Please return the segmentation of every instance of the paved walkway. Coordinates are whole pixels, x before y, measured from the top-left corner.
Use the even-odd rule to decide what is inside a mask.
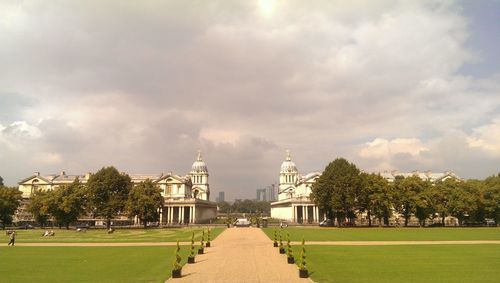
[[[210,243],[212,247],[205,249],[206,253],[202,255],[196,255],[196,264],[185,264],[182,270],[183,277],[178,279],[172,278],[166,281],[170,283],[181,282],[263,282],[314,282],[309,279],[300,279],[298,275],[298,267],[294,264],[288,264],[286,261],[286,255],[280,254],[277,249],[272,246],[272,242],[264,233],[261,229],[255,228],[230,228],[221,233],[215,240]],[[294,252],[299,252],[298,246],[296,246]]]

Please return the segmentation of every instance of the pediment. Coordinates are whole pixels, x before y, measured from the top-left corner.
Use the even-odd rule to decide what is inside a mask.
[[[177,175],[173,174],[168,174],[161,176],[157,181],[156,179],[156,183],[164,184],[167,183],[173,183],[177,184],[181,183],[185,183],[185,180],[181,177]]]
[[[50,183],[50,181],[42,176],[33,175],[29,177],[25,179],[24,179],[17,184],[24,185],[31,185],[34,181],[38,181],[38,184],[43,184],[45,185]]]

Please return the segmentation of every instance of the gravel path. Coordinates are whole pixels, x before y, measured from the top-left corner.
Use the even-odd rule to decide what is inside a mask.
[[[206,253],[202,255],[196,255],[196,264],[186,264],[182,270],[183,277],[178,279],[172,278],[166,281],[170,283],[181,282],[244,282],[248,283],[252,282],[314,282],[309,279],[300,279],[298,275],[298,267],[294,264],[287,264],[286,259],[286,255],[279,254],[277,248],[272,248],[272,242],[264,233],[261,229],[255,228],[230,228],[221,233],[215,240],[211,242],[212,247],[205,249]],[[299,249],[296,245],[294,252],[298,253]]]

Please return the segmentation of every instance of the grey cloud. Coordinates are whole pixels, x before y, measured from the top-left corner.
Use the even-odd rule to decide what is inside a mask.
[[[380,161],[359,158],[358,146],[377,138],[419,138],[425,142],[436,140],[453,130],[468,131],[491,120],[500,108],[498,74],[480,79],[460,76],[461,67],[474,61],[474,52],[464,44],[472,31],[460,11],[460,3],[436,1],[354,1],[348,5],[340,1],[276,1],[278,6],[271,17],[261,17],[255,1],[159,1],[137,2],[109,1],[37,2],[25,1],[16,8],[9,6],[2,12],[16,14],[11,25],[0,25],[0,93],[16,93],[2,100],[1,110],[13,104],[22,107],[0,113],[0,123],[5,126],[13,121],[25,121],[41,130],[40,139],[20,142],[26,150],[14,152],[3,149],[2,156],[20,164],[13,169],[0,166],[0,175],[14,180],[30,173],[33,168],[42,171],[66,169],[78,173],[113,164],[123,171],[144,173],[166,171],[187,173],[198,148],[202,149],[210,169],[214,192],[224,189],[230,197],[254,196],[254,189],[276,181],[284,150],[289,147],[302,173],[323,169],[328,162],[339,156],[347,157],[363,168],[371,168]],[[398,156],[389,161],[405,170],[429,167],[444,170],[459,163],[450,152],[433,149],[419,160]],[[467,160],[485,161],[478,168],[492,172],[496,158],[465,153],[456,170],[466,171]],[[218,142],[203,138],[201,133],[208,129],[232,132],[239,137],[235,142]],[[27,158],[36,155],[62,157],[49,164]],[[444,147],[454,141],[443,138]],[[18,92],[27,97],[22,102]],[[37,100],[36,104],[22,104]]]

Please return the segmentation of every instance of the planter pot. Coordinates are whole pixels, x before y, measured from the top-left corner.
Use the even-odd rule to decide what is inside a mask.
[[[308,278],[308,270],[299,270],[299,277],[302,278]]]
[[[206,247],[211,247],[211,243],[209,242],[207,242],[206,245]]]
[[[203,254],[204,252],[204,248],[199,248],[198,250],[198,254]]]
[[[279,251],[280,254],[285,254],[285,249],[284,248],[280,248]]]
[[[181,275],[181,269],[177,270],[172,270],[172,278],[179,278],[183,277]]]
[[[273,245],[273,247],[278,247],[278,243],[276,242],[274,242]]]
[[[191,264],[195,263],[195,257],[188,257],[188,263]]]
[[[288,264],[294,264],[295,262],[294,257],[287,257],[287,260]]]

